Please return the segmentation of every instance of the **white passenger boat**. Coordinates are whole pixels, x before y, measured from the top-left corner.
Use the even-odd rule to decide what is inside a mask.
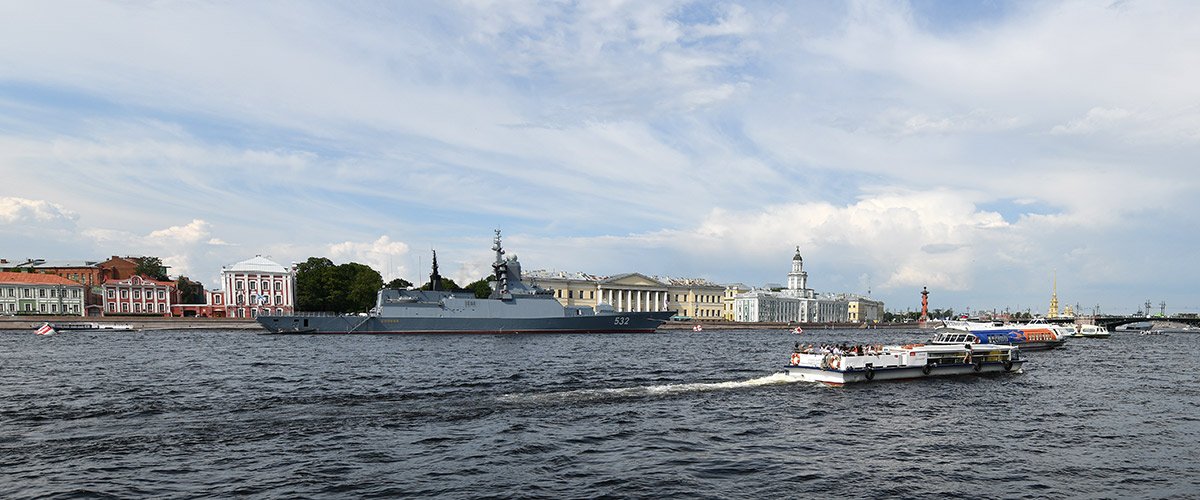
[[[789,365],[785,367],[786,373],[806,381],[819,382],[831,385],[843,385],[847,383],[989,373],[1021,372],[1023,363],[1017,346],[997,344],[978,344],[969,342],[949,343],[955,338],[944,338],[945,343],[917,344],[855,348],[848,351],[837,349],[801,349],[793,353]],[[962,334],[964,340],[970,334]]]
[[[1077,336],[1081,337],[1100,338],[1108,338],[1110,334],[1109,330],[1103,326],[1095,325],[1078,325],[1077,330]]]

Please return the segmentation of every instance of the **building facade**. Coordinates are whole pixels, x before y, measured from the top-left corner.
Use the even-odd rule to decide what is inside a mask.
[[[803,260],[798,246],[791,262],[786,288],[775,290],[769,287],[735,295],[733,299],[734,321],[787,322],[814,323],[844,323],[863,320],[852,320],[850,314],[850,302],[846,296],[829,294],[819,295],[812,289],[808,287],[808,275],[803,266]],[[883,303],[867,299],[860,302],[854,307],[859,308],[861,317],[863,308],[870,319],[882,318]]]
[[[877,323],[882,321],[884,312],[884,305],[882,301],[873,300],[868,297],[858,296],[847,296],[849,322],[868,323]]]
[[[161,281],[139,275],[135,275],[125,279],[109,279],[102,285],[103,295],[103,307],[104,315],[143,315],[170,316],[172,312],[172,305],[178,302],[178,294],[174,283],[169,281]]]
[[[741,283],[735,283],[726,285],[722,299],[723,318],[727,321],[735,321],[735,300],[737,296],[751,291],[751,288]]]
[[[24,272],[0,272],[0,313],[7,315],[64,315],[81,316],[85,314],[84,299],[84,286],[74,281],[56,275]]]
[[[604,303],[619,312],[655,311],[676,311],[677,316],[681,318],[709,321],[717,321],[723,318],[723,308],[722,297],[726,287],[702,279],[653,277],[638,273],[626,273],[607,277],[588,274],[535,270],[523,274],[523,280],[532,285],[553,290],[554,297],[565,306],[595,307]]]
[[[734,311],[733,321],[742,322],[775,322],[784,323],[797,321],[800,316],[801,299],[767,291],[753,291],[737,295],[733,303]]]
[[[222,272],[223,290],[221,294],[227,317],[242,318],[255,318],[260,315],[289,315],[295,312],[295,271],[260,255],[224,268]]]

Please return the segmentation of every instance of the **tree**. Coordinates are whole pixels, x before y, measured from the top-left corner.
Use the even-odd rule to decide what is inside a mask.
[[[329,270],[335,266],[328,258],[311,257],[296,266],[296,309],[300,311],[332,311],[328,296],[333,285]]]
[[[180,299],[183,304],[201,304],[205,303],[204,285],[200,282],[191,280],[185,276],[180,276],[176,281],[176,287],[180,294]]]
[[[466,286],[465,289],[473,291],[477,298],[486,298],[491,295],[492,289],[489,283],[494,280],[494,276],[489,276],[471,283]]]
[[[310,257],[304,263],[298,264],[296,282],[297,310],[308,311],[325,311],[342,313],[353,312],[365,312],[375,305],[377,292],[383,286],[382,277],[378,272],[363,264],[351,263],[336,265],[327,258]]]
[[[412,283],[402,278],[396,278],[386,284],[385,288],[401,290],[406,289],[412,286]]]
[[[166,268],[162,263],[160,258],[156,257],[140,257],[137,261],[134,273],[152,278],[161,281],[167,281],[168,279]]]
[[[450,278],[442,277],[440,281],[440,289],[443,291],[458,291],[462,289]],[[431,290],[431,282],[427,282],[421,286],[419,290]]]

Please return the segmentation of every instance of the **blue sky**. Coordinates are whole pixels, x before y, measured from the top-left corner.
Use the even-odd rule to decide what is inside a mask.
[[[1189,2],[405,2],[9,2],[0,10],[0,257],[97,259],[116,254],[160,255],[176,271],[213,284],[221,267],[263,253],[284,264],[314,256],[370,264],[387,277],[425,280],[430,249],[437,249],[443,273],[463,283],[488,273],[491,229],[503,228],[507,246],[530,269],[704,277],[718,282],[783,283],[796,244],[817,291],[870,293],[894,309],[918,308],[920,287],[929,286],[933,307],[1046,310],[1055,273],[1062,303],[1130,314],[1145,300],[1168,302],[1168,312],[1200,312],[1197,265],[1197,163],[1200,146],[1200,4]]]

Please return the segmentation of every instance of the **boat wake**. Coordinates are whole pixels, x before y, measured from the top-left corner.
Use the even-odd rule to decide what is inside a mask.
[[[497,399],[506,403],[546,403],[599,401],[621,399],[670,396],[688,393],[738,389],[789,383],[801,382],[802,378],[789,375],[784,371],[770,375],[747,380],[719,382],[670,384],[619,388],[587,389],[545,393],[523,393],[502,395]]]

